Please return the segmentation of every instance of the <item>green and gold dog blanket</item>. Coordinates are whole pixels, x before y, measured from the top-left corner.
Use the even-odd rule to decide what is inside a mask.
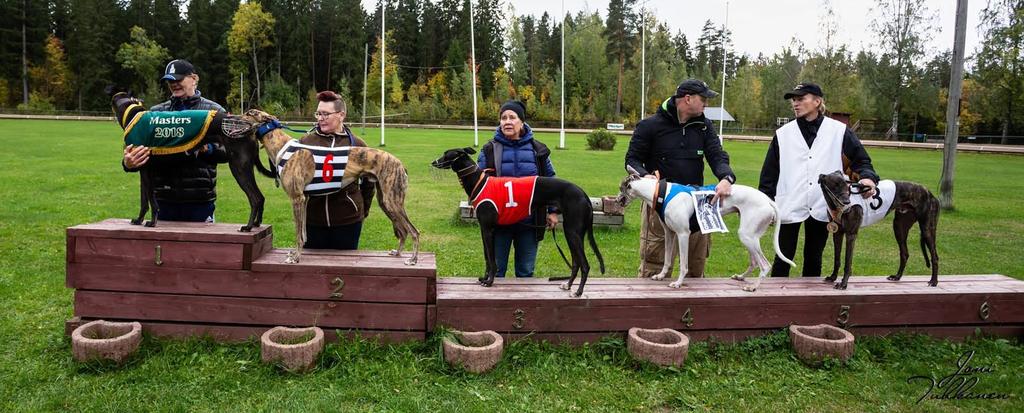
[[[171,112],[151,111],[139,112],[125,128],[124,139],[125,145],[147,146],[151,148],[151,153],[155,155],[164,155],[185,152],[195,147],[205,136],[217,112],[213,110],[188,110]]]

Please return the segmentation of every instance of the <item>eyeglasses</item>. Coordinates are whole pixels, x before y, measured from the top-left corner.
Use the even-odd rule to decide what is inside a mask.
[[[316,112],[314,113],[314,117],[318,119],[325,118],[329,117],[331,115],[343,112],[344,111],[338,111],[334,112]]]

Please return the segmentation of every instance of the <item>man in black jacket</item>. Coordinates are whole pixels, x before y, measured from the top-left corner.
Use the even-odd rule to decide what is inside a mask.
[[[655,179],[655,171],[659,172],[661,178],[678,184],[702,186],[704,182],[704,158],[719,181],[715,189],[716,197],[729,196],[732,184],[736,179],[729,165],[729,157],[714,129],[712,122],[704,117],[703,112],[709,98],[717,96],[703,81],[688,78],[679,85],[674,96],[666,99],[655,114],[639,122],[634,130],[625,159],[625,164],[634,168],[646,178]],[[641,261],[638,273],[639,278],[649,277],[660,272],[664,262],[664,232],[657,214],[642,207],[641,252]],[[688,277],[702,277],[710,248],[710,237],[700,233],[695,218],[691,221],[691,232],[689,243]]]
[[[126,172],[137,172],[141,166],[148,163],[157,170],[153,175],[159,220],[202,222],[213,222],[215,209],[217,164],[229,161],[226,150],[221,144],[207,144],[185,153],[150,158],[150,148],[143,146],[129,146],[125,148],[122,166]],[[151,111],[213,110],[225,112],[222,106],[201,96],[197,88],[199,77],[192,64],[183,59],[175,59],[167,64],[160,81],[166,85],[171,94],[170,100],[150,107]]]

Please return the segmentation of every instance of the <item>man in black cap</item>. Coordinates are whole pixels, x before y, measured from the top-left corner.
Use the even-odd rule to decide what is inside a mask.
[[[656,170],[662,179],[679,184],[700,186],[704,185],[704,166],[705,158],[717,180],[716,197],[729,196],[736,178],[729,164],[729,155],[724,149],[711,121],[705,118],[703,112],[708,99],[718,96],[705,82],[695,79],[688,79],[679,84],[675,94],[664,101],[655,114],[641,121],[636,125],[625,158],[625,165],[632,167],[646,178],[654,179]],[[639,278],[649,277],[660,272],[664,262],[664,233],[657,214],[642,207],[641,252],[641,261],[638,273]],[[691,222],[691,232],[688,249],[688,277],[702,277],[710,250],[710,236],[700,233],[695,214]]]
[[[825,116],[824,94],[820,86],[807,82],[798,84],[790,91],[784,94],[784,98],[790,101],[796,119],[777,129],[768,149],[761,172],[759,189],[776,202],[782,224],[779,239],[780,248],[785,256],[794,258],[800,226],[805,223],[805,237],[803,263],[803,276],[821,276],[823,250],[827,240],[829,216],[825,199],[817,183],[819,174],[827,174],[844,169],[844,160],[848,160],[852,171],[860,175],[860,182],[867,188],[862,195],[866,198],[873,196],[879,179],[863,146],[852,130],[842,123]],[[789,277],[790,266],[776,256],[772,271],[772,277]]]
[[[126,172],[135,172],[148,163],[154,163],[149,167],[157,169],[153,176],[159,220],[199,222],[213,222],[216,196],[216,164],[228,162],[226,150],[221,144],[207,144],[187,153],[150,158],[150,148],[143,146],[127,146],[124,150],[122,165]],[[172,96],[169,100],[151,107],[151,111],[213,110],[225,112],[224,108],[217,103],[202,97],[197,87],[199,76],[191,63],[183,59],[174,59],[167,64],[159,80],[166,85]]]

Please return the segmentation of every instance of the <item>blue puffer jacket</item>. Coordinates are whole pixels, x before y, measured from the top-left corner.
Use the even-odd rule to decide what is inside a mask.
[[[532,129],[524,123],[524,134],[519,140],[511,141],[501,133],[500,127],[496,129],[493,139],[485,144],[478,155],[478,164],[480,168],[494,168],[496,176],[524,177],[529,176],[543,176],[550,177],[555,176],[555,171],[550,160],[550,150],[542,143],[534,139]],[[500,165],[495,161],[500,158]]]

